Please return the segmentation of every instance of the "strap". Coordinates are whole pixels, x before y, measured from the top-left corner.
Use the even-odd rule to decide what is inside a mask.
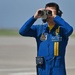
[[[58,42],[54,42],[54,56],[59,56],[59,42],[57,41]],[[56,30],[56,36],[59,34],[60,28],[59,26]]]
[[[60,30],[60,26],[58,26],[58,28],[56,30],[56,36],[59,34]]]

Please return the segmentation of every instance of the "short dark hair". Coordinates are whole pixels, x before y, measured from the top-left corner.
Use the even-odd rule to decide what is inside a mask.
[[[45,7],[45,8],[48,7],[55,7],[57,12],[59,9],[59,5],[57,3],[51,2],[52,3],[47,3]]]
[[[62,11],[59,9],[59,5],[57,3],[53,2],[49,3],[47,3],[45,7],[45,8],[50,7],[55,7],[56,9],[56,11],[57,15],[61,16],[62,15]]]

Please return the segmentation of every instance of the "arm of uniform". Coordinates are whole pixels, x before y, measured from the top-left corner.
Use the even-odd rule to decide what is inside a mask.
[[[65,21],[60,17],[58,16],[57,15],[54,19],[55,23],[57,24],[62,28],[63,32],[63,36],[64,36],[68,37],[72,34],[73,30],[72,26],[71,26]]]
[[[35,17],[33,16],[28,20],[27,20],[21,28],[20,27],[19,34],[23,36],[28,36],[35,37],[36,35],[36,29],[34,25],[32,24],[38,19],[33,18]]]

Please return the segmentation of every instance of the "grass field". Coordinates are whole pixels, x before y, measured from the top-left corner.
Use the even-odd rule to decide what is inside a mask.
[[[19,36],[19,30],[17,29],[11,30],[13,29],[9,30],[11,29],[0,29],[0,36]]]
[[[0,29],[0,36],[19,36],[19,30],[17,29]],[[75,32],[72,32],[74,33],[70,36],[75,37]]]
[[[72,35],[72,37],[75,37],[75,30]]]

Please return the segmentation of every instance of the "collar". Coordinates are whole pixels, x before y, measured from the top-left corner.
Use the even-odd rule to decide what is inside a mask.
[[[44,25],[44,29],[43,33],[49,31],[51,32],[56,30],[58,27],[58,25],[56,23],[55,26],[51,29],[53,30],[49,30],[48,24],[46,24]]]
[[[49,30],[52,30],[55,25],[48,25]]]

